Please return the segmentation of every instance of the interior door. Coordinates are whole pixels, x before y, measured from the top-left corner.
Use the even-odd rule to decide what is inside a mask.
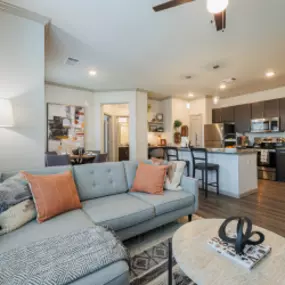
[[[123,116],[119,116],[121,117],[116,117],[116,125],[115,132],[116,140],[115,149],[116,153],[115,157],[115,161],[119,161],[119,150],[121,147],[126,148],[126,146],[129,151],[129,117]]]
[[[104,117],[104,153],[108,153],[108,159],[109,161],[113,161],[113,133],[112,117],[110,116],[105,114]]]
[[[202,122],[202,116],[200,115],[190,115],[190,137],[189,137],[191,144],[191,146],[198,147],[202,147],[203,145],[203,141]]]

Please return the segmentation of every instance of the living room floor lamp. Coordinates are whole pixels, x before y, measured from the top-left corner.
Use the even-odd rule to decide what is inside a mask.
[[[10,100],[5,98],[0,98],[0,127],[12,127],[14,126],[14,122],[13,111],[12,105]]]

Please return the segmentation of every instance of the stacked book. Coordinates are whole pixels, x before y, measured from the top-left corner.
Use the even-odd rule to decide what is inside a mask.
[[[218,237],[212,237],[207,243],[211,246],[219,253],[240,264],[250,270],[259,262],[268,255],[271,250],[271,247],[267,245],[259,244],[261,245],[246,245],[244,249],[243,254],[238,254],[236,253],[234,245],[223,241],[223,240]],[[236,238],[236,235],[229,233],[227,235],[232,238]]]

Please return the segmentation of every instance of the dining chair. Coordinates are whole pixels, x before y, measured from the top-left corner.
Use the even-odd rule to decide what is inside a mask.
[[[57,155],[57,152],[55,151],[49,151],[45,152],[46,156],[47,154],[50,155]]]
[[[102,153],[104,154],[98,154],[94,160],[94,163],[102,163],[107,162],[107,160],[108,154],[106,153]]]
[[[76,149],[71,150],[73,151],[71,152],[75,155],[81,155],[85,153],[85,149],[82,147],[80,147]]]
[[[62,155],[46,154],[45,161],[46,159],[46,167],[55,166],[61,166],[68,165],[70,164],[70,160],[68,155]]]

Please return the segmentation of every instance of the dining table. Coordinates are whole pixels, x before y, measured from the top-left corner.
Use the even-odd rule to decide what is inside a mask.
[[[69,154],[69,158],[75,162],[75,164],[83,164],[87,162],[92,161],[96,158],[97,155],[95,154],[80,154],[82,155]]]

